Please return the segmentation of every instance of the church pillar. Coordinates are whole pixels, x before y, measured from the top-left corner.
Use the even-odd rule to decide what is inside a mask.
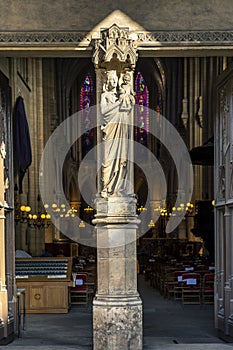
[[[127,349],[136,350],[142,350],[142,303],[137,290],[136,240],[137,229],[139,222],[136,213],[136,198],[132,195],[113,195],[107,191],[103,196],[103,186],[101,176],[98,181],[98,192],[96,202],[96,216],[93,222],[96,226],[97,234],[97,267],[98,283],[97,292],[93,304],[93,334],[94,350],[123,350]],[[104,71],[113,72],[121,79],[123,73],[128,72],[131,77],[133,73],[132,69],[136,61],[136,52],[132,42],[128,37],[127,29],[122,30],[116,26],[112,26],[109,30],[103,31],[101,39],[95,41],[94,61],[97,72],[97,104],[100,100],[100,95],[109,90],[106,87],[102,78]],[[127,157],[128,179],[132,189],[133,183],[133,167],[128,160],[132,158],[132,144],[128,149]],[[102,164],[101,157],[106,161],[106,148],[98,150],[97,158],[100,166]],[[132,140],[133,126],[124,125],[129,131],[129,139]],[[98,143],[104,142],[103,134],[99,130]],[[126,138],[120,138],[118,142],[128,142]],[[97,109],[99,113],[98,118],[104,117],[100,114],[101,106]],[[127,114],[132,118],[132,112],[122,112]],[[111,112],[113,118],[118,116]],[[123,177],[123,181],[127,182],[126,177]],[[121,114],[119,110],[115,113]],[[121,46],[120,51],[118,45]]]
[[[231,274],[231,264],[230,266],[231,260],[231,243],[230,245],[231,239],[231,216],[229,207],[226,206],[225,211],[224,218],[225,216],[225,225],[226,243],[227,241],[226,248],[226,254],[225,259],[226,263],[225,270],[225,275],[224,296],[225,303],[224,307],[225,311],[224,315],[225,319],[225,334],[228,335],[229,333],[229,325],[228,323],[230,314],[230,310],[231,290],[230,280]]]
[[[32,214],[38,214],[39,204],[38,198],[39,192],[39,183],[38,178],[39,170],[39,166],[44,147],[43,111],[43,86],[42,63],[42,58],[32,59],[31,63],[29,66],[29,76],[32,77],[31,82],[31,87],[32,93],[30,101],[29,99],[28,112],[28,122],[31,133],[32,159],[32,163],[28,170],[30,182],[28,194],[28,202],[30,205],[32,210]],[[44,228],[39,226],[34,227],[28,227],[28,246],[30,253],[34,256],[41,256],[45,250],[45,235]]]
[[[133,199],[129,200],[125,199],[118,203],[118,198],[105,201],[101,199],[97,199],[97,213],[95,221],[97,228],[97,241],[98,247],[97,251],[98,265],[98,289],[93,304],[94,350],[101,350],[105,349],[120,350],[129,349],[136,350],[142,350],[142,304],[137,289],[136,254],[136,239],[137,223],[135,209],[137,201]],[[105,248],[100,247],[105,246]]]
[[[7,338],[8,308],[8,295],[6,287],[6,273],[5,250],[5,226],[4,203],[4,167],[5,149],[5,145],[3,142],[1,146],[0,163],[0,339]]]

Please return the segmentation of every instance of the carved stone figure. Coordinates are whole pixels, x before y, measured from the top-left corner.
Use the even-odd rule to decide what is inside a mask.
[[[102,128],[103,132],[104,148],[102,171],[102,187],[101,196],[106,198],[111,195],[118,196],[126,196],[131,194],[129,175],[129,164],[128,160],[130,148],[129,146],[130,132],[130,119],[132,106],[132,102],[127,101],[127,110],[121,110],[121,106],[123,102],[119,100],[118,85],[118,78],[115,70],[106,71],[106,81],[103,87],[103,92],[101,96],[101,111],[103,118],[103,124]]]
[[[133,89],[131,82],[130,84],[131,78],[129,73],[125,73],[123,77],[123,82],[119,90],[120,95],[119,97],[119,101],[122,102],[121,109],[122,110],[129,110],[132,108],[132,104],[135,104],[135,93]]]

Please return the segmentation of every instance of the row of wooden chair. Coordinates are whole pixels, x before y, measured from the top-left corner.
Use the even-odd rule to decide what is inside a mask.
[[[186,273],[182,271],[177,271],[168,276],[166,283],[165,297],[169,298],[173,298],[175,300],[181,300],[183,304],[208,304],[213,303],[214,299],[214,273],[210,272],[204,274],[203,276],[199,273]]]
[[[196,262],[192,265],[191,262],[183,262],[172,264],[157,261],[153,264],[150,264],[145,272],[145,279],[150,281],[151,286],[159,290],[162,295],[167,298],[172,298],[175,300],[180,300],[184,303],[201,303],[205,304],[209,303],[213,303],[214,297],[214,267]],[[182,277],[184,273],[186,276]],[[189,278],[189,274],[191,274]]]

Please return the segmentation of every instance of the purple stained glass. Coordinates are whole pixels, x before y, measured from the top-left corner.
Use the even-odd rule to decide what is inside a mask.
[[[90,107],[94,105],[94,91],[93,82],[91,77],[88,73],[84,80],[81,88],[80,97],[81,122],[82,136],[82,155],[84,156],[94,145],[94,141],[93,124],[91,111]]]
[[[158,88],[158,86],[156,86],[156,96],[157,94],[156,102],[157,100],[156,104],[156,108],[155,109],[158,114],[161,114],[162,112],[162,98],[161,93]]]
[[[137,141],[146,146],[148,146],[148,125],[149,121],[148,119],[149,111],[148,106],[149,108],[149,94],[148,89],[146,85],[146,83],[141,73],[139,71],[138,73],[135,82],[136,99],[136,103],[138,107],[136,109],[136,119],[137,123],[136,134],[136,141]]]

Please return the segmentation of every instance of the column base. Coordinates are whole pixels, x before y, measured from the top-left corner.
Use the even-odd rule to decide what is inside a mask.
[[[93,312],[94,350],[104,350],[108,349],[115,350],[142,350],[142,303],[139,296],[127,297],[129,296],[103,297],[97,295],[93,303]]]
[[[10,316],[7,324],[4,324],[1,319],[0,322],[0,346],[2,345],[6,345],[12,342],[13,341],[15,336],[14,331],[14,320],[13,315],[11,318]]]

